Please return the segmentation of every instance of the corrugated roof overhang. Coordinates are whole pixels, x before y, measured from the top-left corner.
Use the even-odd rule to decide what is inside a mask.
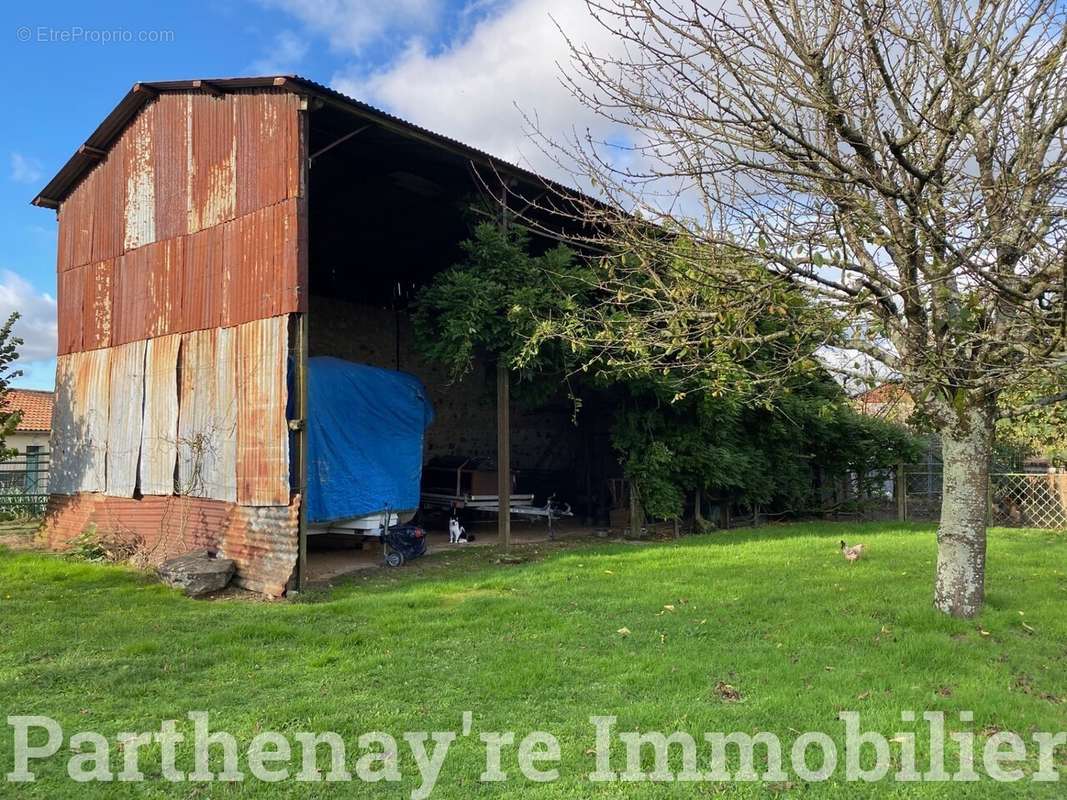
[[[263,76],[136,83],[84,143],[32,201],[35,206],[57,208],[80,181],[106,154],[122,132],[142,108],[159,94],[165,92],[201,91],[215,95],[242,89],[275,88],[319,99],[326,103],[362,117],[407,137],[421,140],[493,169],[501,174],[535,183],[548,183],[566,194],[577,194],[574,190],[451,138],[416,125],[308,79],[297,76]]]

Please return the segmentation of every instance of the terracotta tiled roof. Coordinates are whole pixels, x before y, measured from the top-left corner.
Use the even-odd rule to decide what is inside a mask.
[[[9,389],[3,404],[4,411],[17,410],[22,410],[22,417],[17,427],[17,431],[50,431],[52,420],[54,397],[54,392],[33,390]]]

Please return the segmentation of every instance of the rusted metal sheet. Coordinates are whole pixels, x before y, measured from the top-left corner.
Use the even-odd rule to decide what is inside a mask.
[[[235,95],[226,95],[217,98],[209,94],[190,94],[190,118],[191,130],[189,176],[190,186],[189,231],[194,232],[230,220],[235,216],[236,198],[236,174]]]
[[[298,97],[293,94],[247,90],[236,93],[237,176],[236,213],[240,216],[299,195],[300,174]]]
[[[84,301],[82,311],[82,348],[87,350],[111,346],[111,318],[113,275],[115,260],[111,259],[85,266],[85,278]],[[61,288],[60,297],[66,291]]]
[[[237,568],[235,583],[247,589],[274,596],[281,596],[294,572],[297,558],[299,509],[300,499],[298,494],[287,507],[255,508],[236,506],[221,541],[220,554],[235,561]]]
[[[150,248],[140,248],[129,252],[116,260],[113,281],[112,321],[112,344],[119,345],[146,338],[147,298]]]
[[[169,495],[175,492],[175,471],[177,455],[178,415],[178,392],[177,361],[181,335],[172,335],[148,340],[145,358],[145,389],[142,438],[141,443],[140,485],[142,494]]]
[[[122,254],[124,234],[123,215],[126,187],[124,159],[127,147],[125,140],[120,140],[112,150],[105,155],[94,171],[96,175],[90,200],[92,207],[92,262],[98,262],[114,258]]]
[[[42,534],[49,548],[63,550],[92,524],[101,532],[134,543],[145,561],[157,564],[171,557],[199,548],[217,549],[222,556],[235,559],[237,569],[234,583],[249,590],[275,596],[283,594],[295,567],[296,555],[296,531],[299,497],[287,508],[242,508],[226,502],[188,497],[147,496],[136,499],[91,494],[53,495],[46,511]]]
[[[223,325],[232,325],[293,312],[300,310],[304,293],[301,288],[305,279],[301,274],[298,255],[299,213],[300,200],[289,200],[255,211],[226,224],[224,235],[223,294]]]
[[[125,131],[122,138],[125,149],[124,171],[125,175],[124,232],[123,248],[128,251],[156,241],[155,222],[155,180],[154,171],[157,159],[153,145],[155,112],[158,105],[154,103],[146,106]],[[161,154],[162,159],[170,158],[171,154]]]
[[[181,379],[178,446],[178,463],[179,485],[184,495],[236,502],[237,403],[235,390],[234,329],[219,329],[190,333],[182,336]]]
[[[71,494],[77,492],[102,492],[105,488],[107,442],[108,438],[109,382],[110,350],[103,349],[59,356],[57,360],[56,395],[53,416],[51,471],[51,491],[58,494]]]
[[[73,248],[76,213],[75,209],[74,194],[57,210],[58,231],[57,236],[57,254],[56,263],[57,273],[62,272],[70,268],[73,263]]]
[[[138,341],[111,349],[109,413],[107,458],[107,494],[115,496],[132,497],[136,488],[142,433],[146,342]]]
[[[100,349],[77,354],[74,389],[76,422],[83,435],[79,439],[85,451],[84,469],[79,486],[80,491],[93,492],[103,492],[106,487],[106,461],[110,383],[110,349]]]
[[[83,350],[83,307],[86,291],[86,267],[76,267],[57,274],[57,325],[58,329],[57,352],[62,355]]]
[[[74,362],[78,356],[74,354],[70,355],[60,354],[57,358],[57,364],[50,447],[51,455],[50,474],[50,490],[52,494],[67,495],[75,493],[79,482],[76,478],[77,470],[75,455],[78,445],[79,432],[75,425],[74,400]]]
[[[72,275],[60,281],[61,353],[117,345],[156,336],[229,326],[306,309],[306,266],[300,261],[301,237],[306,235],[306,201],[302,196],[302,126],[298,110],[299,97],[289,92],[250,90],[217,98],[202,92],[163,95],[145,106],[120,135],[106,155],[61,204],[57,269],[66,272],[92,264],[82,275]]]
[[[286,417],[286,373],[288,342],[288,317],[282,316],[245,323],[237,327],[237,366],[236,373],[238,408],[237,443],[237,496],[239,504],[251,506],[285,506],[289,504],[289,435]]]
[[[185,238],[181,237],[156,243],[146,248],[149,252],[148,261],[146,317],[145,330],[147,337],[157,337],[181,331],[181,308],[182,292],[181,285],[184,267],[183,259]]]
[[[154,175],[155,185],[155,226],[157,240],[164,240],[189,233],[189,214],[190,94],[162,94],[155,103],[156,109],[154,121],[153,143],[156,155]]]
[[[185,332],[217,328],[223,324],[222,315],[226,285],[223,280],[224,268],[224,226],[218,225],[185,237],[185,245],[181,308],[182,316],[181,330]]]

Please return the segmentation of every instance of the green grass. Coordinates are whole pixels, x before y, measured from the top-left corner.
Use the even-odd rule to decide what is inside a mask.
[[[128,569],[78,563],[45,554],[0,552],[0,713],[53,716],[70,733],[158,730],[161,719],[176,719],[189,734],[188,710],[208,710],[212,729],[230,731],[244,747],[260,731],[336,730],[349,746],[349,769],[364,751],[355,742],[362,732],[381,730],[398,737],[401,784],[232,784],[169,784],[160,780],[158,746],[144,748],[140,766],[152,783],[76,785],[66,778],[67,750],[35,765],[36,784],[0,785],[0,796],[234,797],[345,796],[406,797],[418,782],[418,770],[400,734],[410,730],[458,730],[465,709],[474,713],[474,733],[453,743],[432,797],[726,796],[1062,797],[1067,779],[1067,747],[1057,751],[1060,784],[849,784],[842,767],[828,783],[744,784],[591,784],[593,733],[589,715],[616,714],[619,730],[689,731],[699,742],[704,731],[776,732],[787,751],[798,731],[825,731],[841,744],[840,710],[861,711],[863,728],[886,733],[925,730],[922,711],[944,710],[950,730],[974,730],[981,741],[993,731],[1067,730],[1067,538],[1048,532],[993,530],[990,535],[987,609],[977,621],[957,621],[936,614],[929,605],[936,545],[929,526],[820,524],[781,526],[651,544],[602,543],[531,549],[522,565],[496,564],[490,549],[470,548],[394,571],[378,571],[294,602],[192,601]],[[551,731],[561,742],[560,780],[538,786],[518,775],[514,748],[503,751],[508,783],[480,784],[484,758],[479,731]],[[866,542],[870,555],[852,567],[835,549],[838,538]],[[12,729],[0,729],[0,774],[12,768]],[[715,688],[720,681],[737,688],[741,701],[727,702]],[[191,751],[183,747],[178,765],[192,770]],[[920,723],[900,722],[904,709],[919,713]],[[973,710],[974,722],[959,723],[960,710]],[[121,769],[121,754],[112,746],[112,767]],[[925,737],[920,734],[919,765],[925,763]]]

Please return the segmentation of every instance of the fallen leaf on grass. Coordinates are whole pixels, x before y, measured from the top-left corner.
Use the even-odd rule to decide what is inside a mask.
[[[675,606],[670,604],[668,604],[663,606],[663,609],[670,612],[674,612],[675,610]]]
[[[863,692],[857,696],[857,700],[863,701],[869,698],[871,694],[871,690],[868,690]]]
[[[1025,622],[1022,622],[1021,624],[1024,630],[1031,634],[1036,632],[1034,628]]]
[[[617,633],[622,636],[629,636],[631,632],[627,627],[623,627],[619,629],[618,628]]]
[[[990,636],[992,634],[988,631],[983,629],[979,629],[979,632],[981,636],[986,637]]]

